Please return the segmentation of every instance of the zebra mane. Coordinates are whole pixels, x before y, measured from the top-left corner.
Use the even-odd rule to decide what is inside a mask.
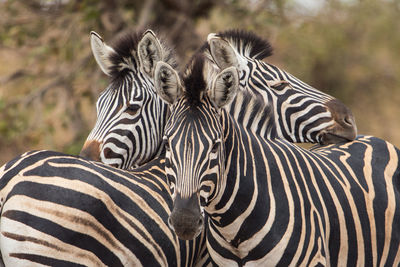
[[[196,106],[200,101],[203,93],[207,88],[207,83],[204,76],[205,58],[202,53],[196,53],[191,59],[185,69],[182,79],[184,86],[185,97],[191,107]]]
[[[255,34],[249,31],[236,29],[232,30],[221,32],[216,35],[226,40],[242,55],[261,60],[272,55],[272,51],[273,51],[272,47],[268,41],[261,38]]]
[[[110,71],[112,80],[115,81],[125,76],[129,69],[124,66],[130,66],[130,68],[138,68],[138,61],[137,51],[138,45],[143,36],[144,32],[143,30],[137,30],[129,29],[131,30],[124,31],[118,35],[112,41],[110,45],[116,52],[110,55],[110,61],[112,62],[112,66]],[[165,40],[159,39],[161,45],[163,57],[162,61],[166,62],[174,68],[176,68],[177,64],[175,54],[173,50],[167,45]]]
[[[256,59],[261,60],[272,55],[273,49],[271,45],[268,41],[261,38],[255,34],[249,31],[242,30],[236,29],[220,32],[215,35],[229,42],[235,49],[241,55]],[[201,52],[209,51],[209,45],[206,41],[199,50]]]

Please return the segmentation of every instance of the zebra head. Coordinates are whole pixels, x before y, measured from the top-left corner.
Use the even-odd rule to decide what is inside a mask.
[[[218,67],[222,69],[231,66],[236,67],[239,72],[240,82],[240,91],[249,91],[254,97],[263,99],[264,102],[269,104],[274,109],[276,132],[277,136],[292,142],[308,142],[324,144],[336,143],[351,140],[356,137],[357,130],[354,118],[350,109],[337,99],[318,90],[308,85],[286,72],[270,64],[263,62],[262,59],[272,54],[272,49],[269,43],[252,33],[243,31],[232,30],[221,33],[209,35],[207,44],[202,48],[209,59]],[[240,113],[234,110],[246,108],[246,103],[241,103],[238,96],[228,109],[237,121]],[[237,108],[231,106],[239,106]]]
[[[97,33],[91,31],[91,47],[95,58],[102,71],[111,78],[111,82],[99,97],[96,105],[97,109],[97,120],[81,151],[80,156],[105,163],[113,166],[125,169],[143,164],[151,159],[160,151],[165,121],[169,113],[168,107],[155,92],[153,78],[154,67],[160,59],[176,66],[170,50],[166,49],[150,29],[143,33],[128,32],[121,36],[112,46],[108,46]]]
[[[166,174],[171,188],[174,205],[173,210],[169,218],[169,225],[181,239],[194,239],[202,230],[204,222],[201,207],[207,204],[219,190],[218,182],[222,180],[225,170],[224,164],[225,160],[223,137],[224,139],[220,118],[222,112],[221,108],[231,101],[238,88],[238,76],[237,69],[233,67],[226,68],[212,79],[211,88],[206,93],[207,83],[203,75],[207,72],[202,55],[197,55],[192,61],[192,63],[183,76],[183,85],[179,81],[178,74],[166,63],[158,62],[155,73],[155,86],[158,94],[171,105],[171,115],[165,127],[164,141],[166,148]]]

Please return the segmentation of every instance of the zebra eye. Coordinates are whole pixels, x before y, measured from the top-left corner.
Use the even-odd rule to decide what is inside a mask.
[[[213,153],[217,153],[219,149],[221,141],[220,143],[220,141],[216,141],[213,145],[211,151]]]
[[[131,113],[129,114],[135,113],[140,109],[140,105],[136,104],[128,104],[126,110],[126,112]]]
[[[271,88],[272,88],[279,91],[285,89],[283,88],[287,88],[285,87],[291,84],[290,83],[286,81],[282,81],[278,83],[271,86]]]
[[[239,71],[239,77],[240,75],[239,80],[244,80],[246,75],[246,72],[242,70]]]

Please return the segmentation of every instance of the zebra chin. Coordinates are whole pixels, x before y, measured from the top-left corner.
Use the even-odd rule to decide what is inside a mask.
[[[200,210],[199,201],[197,195],[195,194],[188,198],[181,198],[179,193],[174,201],[174,206],[172,211],[168,219],[168,223],[169,227],[173,230],[178,237],[183,240],[191,240],[196,238],[202,231],[204,227],[204,218]]]
[[[351,124],[352,125],[346,128],[339,124],[337,124],[330,128],[321,132],[320,137],[319,143],[323,145],[335,144],[345,142],[351,141],[355,139],[357,135],[357,129],[354,122]]]
[[[320,144],[323,145],[336,144],[351,141],[355,139],[356,138],[356,134],[347,136],[333,133],[326,132],[328,133],[325,133],[321,134]]]

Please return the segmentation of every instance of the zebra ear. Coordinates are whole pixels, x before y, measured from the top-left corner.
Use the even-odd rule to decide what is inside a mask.
[[[208,93],[210,98],[213,102],[217,108],[221,108],[231,102],[234,97],[235,97],[239,87],[239,80],[237,68],[233,67],[229,67],[220,72],[215,78],[212,86]]]
[[[165,101],[170,104],[172,104],[179,98],[183,95],[183,92],[178,73],[168,64],[164,62],[160,61],[156,64],[154,73],[154,77],[155,87],[157,94]]]
[[[238,67],[239,65],[238,59],[235,51],[231,45],[226,41],[220,38],[215,36],[216,35],[212,33],[208,35],[208,41],[210,48],[210,52],[213,59],[218,66],[222,69],[224,69],[231,66]]]
[[[105,44],[105,43],[100,35],[93,31],[91,31],[90,36],[90,41],[92,52],[95,58],[97,63],[100,67],[101,69],[106,75],[111,76],[110,72],[112,65],[111,61],[110,60],[110,55],[112,54],[116,54],[115,50],[109,46]]]
[[[156,63],[162,59],[162,50],[161,45],[159,41],[152,30],[147,30],[144,34],[141,40],[138,45],[138,55],[141,67],[144,72],[151,76],[155,67]]]

